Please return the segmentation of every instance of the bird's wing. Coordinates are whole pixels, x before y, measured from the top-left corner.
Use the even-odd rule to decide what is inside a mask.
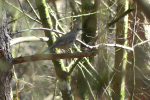
[[[67,43],[74,40],[75,36],[75,35],[71,33],[68,33],[59,38],[55,41],[54,46],[56,44],[60,46],[61,45],[65,45],[63,44]],[[68,41],[68,42],[67,42],[67,41]]]
[[[76,40],[73,40],[77,37],[72,33],[70,32],[66,34],[59,38],[48,48],[42,53],[44,53],[51,49],[57,48],[57,47],[65,45],[71,43],[69,42],[74,42]]]

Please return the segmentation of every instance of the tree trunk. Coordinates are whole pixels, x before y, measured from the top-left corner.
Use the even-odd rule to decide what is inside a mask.
[[[83,33],[82,34],[81,40],[84,41],[85,41],[86,44],[94,45],[95,43],[94,41],[92,44],[92,39],[94,39],[90,37],[94,37],[96,36],[97,22],[97,16],[96,14],[92,14],[88,16],[82,16],[82,26],[84,29]],[[88,88],[89,88],[86,81],[83,76],[83,74],[79,68],[78,75],[77,88],[79,95],[79,96],[81,100],[85,100],[90,99],[91,96],[89,96],[90,92]],[[97,11],[97,4],[96,0],[95,1],[95,3],[94,3],[90,0],[81,0],[82,6],[82,13],[86,13],[93,12]],[[89,76],[87,72],[83,69],[85,76],[88,76],[86,77],[89,82],[89,83],[93,84],[95,84],[91,82],[93,82],[93,79],[91,77],[87,77]],[[86,66],[86,67],[90,72],[90,68],[88,67],[89,65],[85,63],[84,62],[84,66]],[[91,62],[93,61],[93,57],[90,57],[89,60]],[[85,47],[81,45],[81,48]],[[92,86],[94,87],[96,85]]]
[[[129,92],[130,93],[128,97],[131,100],[133,99],[134,100],[138,98],[142,100],[144,100],[149,99],[144,95],[138,95],[144,93],[150,94],[149,89],[150,88],[147,88],[149,83],[150,83],[143,75],[149,76],[149,70],[147,69],[149,66],[149,54],[149,47],[150,47],[149,43],[145,43],[142,45],[140,45],[134,48],[134,52],[130,51],[128,54],[128,61],[132,63],[130,63],[128,64],[127,71],[128,72],[127,77],[129,78],[126,78],[127,88],[126,88]],[[141,42],[142,41],[140,40],[145,41],[147,40],[146,35],[144,29],[144,25],[142,24],[137,24],[137,20],[140,19],[139,22],[140,23],[144,23],[145,21],[145,16],[143,16],[143,12],[141,10],[140,6],[136,5],[135,7],[136,2],[134,2],[129,6],[137,8],[135,11],[129,14],[129,20],[133,20],[133,22],[129,22],[129,25],[132,30],[129,29],[128,32],[128,45],[131,47]],[[133,58],[135,61],[133,64]],[[135,0],[137,1],[139,0]],[[142,71],[142,75],[141,73]],[[133,56],[134,54],[134,57]]]
[[[12,56],[10,50],[9,38],[7,37],[9,37],[8,34],[7,21],[6,14],[4,11],[0,14],[3,15],[3,18],[0,18],[1,19],[0,32],[0,100],[11,100],[11,89],[10,85],[12,77],[12,70],[11,72],[12,64]]]
[[[112,82],[113,86],[113,91],[115,92],[112,92],[112,99],[115,100],[124,100],[125,98],[125,82],[126,76],[125,78],[127,59],[127,52],[126,50],[122,48],[116,47],[115,50],[115,58],[114,73],[113,72],[114,77]],[[127,45],[127,38],[128,22],[128,15],[124,17],[125,18],[119,20],[116,24],[116,44]],[[122,1],[118,1],[117,11],[118,13],[119,11],[118,16],[122,14],[122,13],[128,9],[128,0],[126,0],[125,3],[125,5],[122,5],[120,2]]]
[[[69,74],[67,72],[62,60],[52,60],[52,61],[54,64],[55,69],[56,73],[59,78],[59,87],[58,87],[62,93],[62,98],[65,100],[73,100],[74,98],[73,99],[73,94],[71,93],[71,89],[70,82],[71,78]],[[52,26],[52,21],[51,21],[47,6],[46,7],[46,3],[45,0],[35,0],[39,13],[43,27],[46,28],[51,28]],[[50,46],[51,46],[55,40],[55,38],[53,34],[49,31],[45,31],[47,30],[44,31],[46,36],[50,38],[48,42],[47,41],[49,47]],[[55,52],[53,51],[51,50],[51,52]]]

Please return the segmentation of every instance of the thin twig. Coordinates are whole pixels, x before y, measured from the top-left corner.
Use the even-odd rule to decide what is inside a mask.
[[[40,18],[31,4],[29,0],[26,0],[28,4],[37,18],[38,18],[39,21],[40,19]]]
[[[83,71],[81,67],[79,66],[78,68],[80,69],[84,78],[84,79],[86,82],[89,88],[89,90],[92,96],[93,100],[96,100],[91,88],[91,87]]]
[[[56,90],[57,86],[57,82],[58,78],[57,80],[56,78],[55,85],[54,91],[53,98],[52,100],[55,100]]]
[[[131,96],[131,100],[133,100],[134,93],[135,85],[135,54],[133,46],[134,48],[135,33],[134,35],[136,24],[137,10],[137,4],[135,5],[136,7],[134,19],[134,23],[132,35],[132,49],[133,47],[132,56],[132,67],[131,72],[132,70],[131,74],[132,72],[132,83]]]
[[[17,0],[23,12],[27,25],[30,30],[30,27],[25,13],[19,0]]]

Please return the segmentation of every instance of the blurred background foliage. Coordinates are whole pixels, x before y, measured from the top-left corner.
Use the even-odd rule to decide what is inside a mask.
[[[100,43],[111,44],[115,44],[117,40],[129,41],[126,45],[132,47],[131,43],[135,44],[142,43],[135,47],[135,65],[132,67],[132,58],[134,58],[131,51],[127,50],[128,56],[120,56],[116,57],[118,51],[119,52],[120,48],[117,48],[117,50],[113,47],[100,48],[98,56],[92,57],[87,58],[93,68],[97,72],[96,74],[90,70],[89,65],[87,65],[85,60],[82,60],[82,64],[76,68],[72,75],[71,82],[72,93],[74,94],[75,100],[93,100],[94,98],[97,100],[110,100],[111,98],[115,100],[113,96],[117,91],[114,87],[115,82],[113,81],[117,72],[116,71],[120,72],[122,76],[122,69],[116,69],[116,63],[122,68],[121,63],[126,57],[127,61],[125,61],[127,70],[125,70],[126,76],[124,88],[125,100],[131,98],[133,85],[129,83],[135,82],[134,94],[133,96],[134,100],[149,100],[150,96],[149,85],[150,85],[149,76],[150,78],[149,51],[149,21],[141,10],[132,0],[46,0],[47,5],[51,20],[53,29],[66,33],[75,25],[85,28],[83,32],[78,32],[78,38],[84,42],[90,45],[96,45]],[[62,95],[56,84],[58,79],[57,75],[56,75],[54,66],[51,60],[39,61],[18,64],[14,65],[14,70],[13,68],[14,76],[12,82],[12,89],[14,98],[15,100],[15,96],[21,100],[51,100],[55,98],[55,100],[62,100]],[[40,19],[38,10],[34,0],[20,0],[21,6],[17,0],[5,0],[5,7],[7,14],[9,28],[11,33],[15,32],[19,32],[31,28],[37,28],[42,27]],[[12,46],[12,53],[13,57],[25,56],[34,54],[39,53],[47,48],[46,42],[23,42]],[[121,9],[126,7],[126,1],[130,6],[130,7],[135,9],[134,12],[129,13],[127,22],[128,24],[127,32],[128,36],[125,38],[122,33],[125,30],[123,30],[116,36],[117,29],[120,28],[115,24],[108,28],[105,28],[107,24],[119,16],[120,11],[122,15]],[[9,35],[14,39],[20,37],[28,37],[33,36],[40,37],[44,37],[45,35],[43,30],[31,30],[19,33],[13,35]],[[87,50],[80,43],[76,42],[76,46],[82,51]],[[72,60],[68,59],[69,60],[63,60],[66,66],[70,64]],[[123,27],[123,17],[120,22]],[[84,97],[81,96],[82,92],[86,92],[85,93]],[[74,53],[76,50],[74,46],[72,49]],[[135,35],[134,41],[132,36],[134,33]],[[81,83],[77,83],[82,80],[86,80]],[[117,59],[122,60],[117,63]],[[118,85],[118,89],[121,89],[120,85]],[[136,71],[134,74],[132,68]],[[96,81],[93,81],[95,77]],[[87,84],[88,82],[91,87]],[[121,91],[118,92],[121,94]],[[80,88],[80,90],[76,90]],[[88,74],[91,73],[92,75]]]

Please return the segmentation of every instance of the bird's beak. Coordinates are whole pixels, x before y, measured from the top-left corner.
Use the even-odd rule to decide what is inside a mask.
[[[85,28],[80,28],[80,30],[83,30]]]

